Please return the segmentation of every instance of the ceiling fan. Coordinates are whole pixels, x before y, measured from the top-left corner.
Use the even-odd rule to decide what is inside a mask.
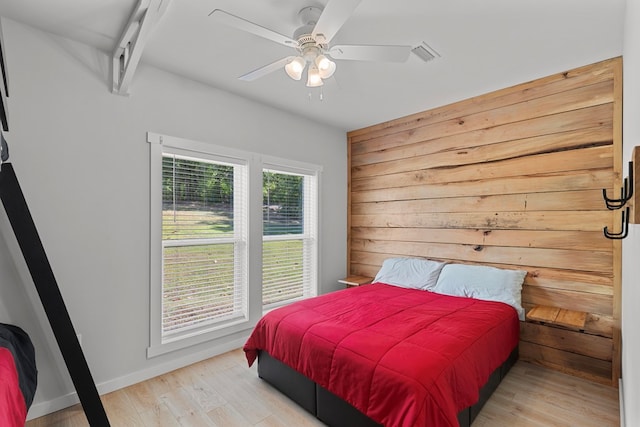
[[[297,14],[302,24],[291,37],[283,35],[220,9],[214,10],[208,15],[221,23],[295,49],[296,53],[259,68],[239,77],[240,80],[252,81],[284,67],[287,74],[294,80],[300,80],[305,69],[307,69],[307,87],[323,86],[323,80],[332,76],[336,69],[335,60],[381,61],[388,62],[404,62],[408,59],[412,46],[384,45],[330,45],[331,41],[362,0],[330,0],[323,9],[312,6],[305,7]]]

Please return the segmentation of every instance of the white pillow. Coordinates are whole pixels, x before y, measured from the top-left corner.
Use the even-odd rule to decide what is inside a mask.
[[[515,308],[521,321],[525,321],[524,312],[521,303],[521,295],[522,285],[527,272],[522,270],[508,270],[491,267],[459,264],[447,264],[443,269],[432,292],[456,296],[462,296],[485,300],[504,302]]]
[[[441,271],[446,263],[431,260],[415,258],[387,258],[383,263],[373,282],[378,282],[408,288],[422,289],[425,290],[434,287]]]

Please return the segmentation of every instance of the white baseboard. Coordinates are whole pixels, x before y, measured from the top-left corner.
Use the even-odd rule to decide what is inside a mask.
[[[623,380],[621,377],[619,380],[619,397],[620,419],[620,427],[625,427],[624,395]]]
[[[241,347],[249,337],[249,332],[246,336],[221,344],[214,346],[202,351],[198,352],[145,369],[120,377],[109,380],[96,385],[98,391],[100,395],[112,392],[131,385],[150,379],[171,371],[178,369]],[[68,407],[80,402],[77,393],[73,392],[48,401],[40,402],[31,406],[28,413],[27,419],[31,420]]]

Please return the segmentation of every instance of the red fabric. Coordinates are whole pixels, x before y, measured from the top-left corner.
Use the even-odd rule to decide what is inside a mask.
[[[377,422],[387,426],[458,426],[457,413],[479,400],[479,390],[486,382],[490,374],[505,361],[519,340],[519,324],[516,311],[506,304],[459,297],[446,296],[420,290],[408,289],[382,284],[375,284],[347,289],[289,305],[270,312],[259,321],[244,348],[250,366],[256,358],[258,350],[265,350],[273,357],[283,362],[343,399]]]
[[[26,404],[19,385],[18,374],[12,352],[6,348],[2,347],[0,349],[0,426],[7,427],[21,427],[25,425],[27,411]]]

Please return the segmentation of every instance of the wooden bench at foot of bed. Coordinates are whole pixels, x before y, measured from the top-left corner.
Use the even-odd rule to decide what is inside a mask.
[[[266,381],[306,410],[331,427],[381,427],[378,423],[368,417],[348,403],[285,364],[272,357],[265,351],[260,351],[258,358],[258,376]],[[518,346],[511,353],[507,360],[491,374],[488,380],[480,390],[479,400],[472,406],[465,409],[458,413],[458,421],[461,427],[469,427],[489,398],[518,359]]]

